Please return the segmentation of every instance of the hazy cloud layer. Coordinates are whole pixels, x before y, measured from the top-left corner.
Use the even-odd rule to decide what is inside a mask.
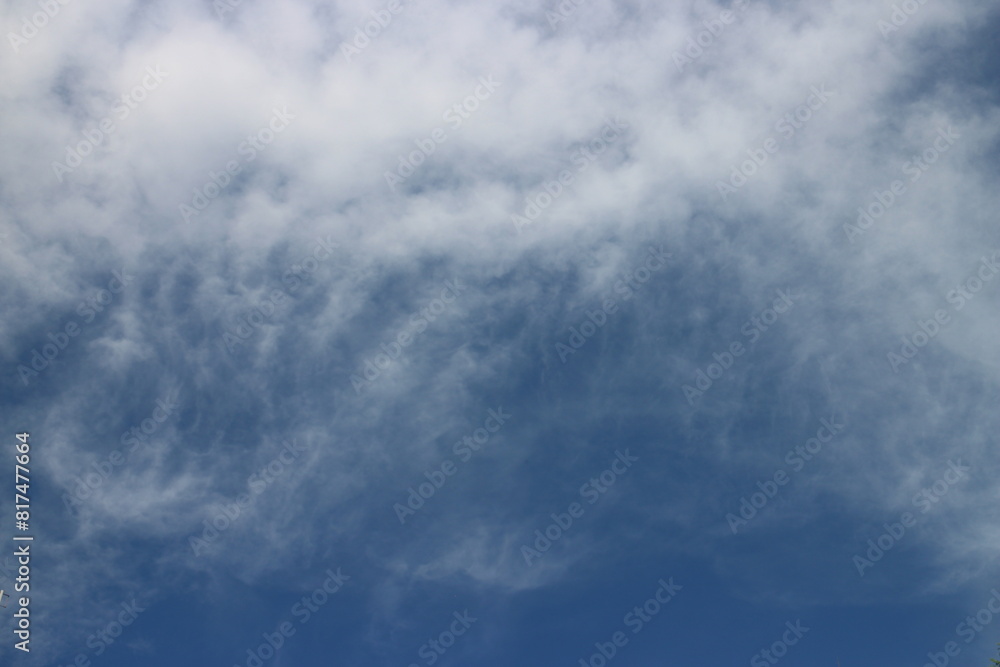
[[[928,0],[909,15],[885,2],[780,3],[524,2],[379,2],[115,2],[62,4],[35,34],[21,23],[42,5],[4,3],[0,107],[0,302],[6,435],[32,432],[37,562],[33,589],[36,650],[16,664],[69,664],[79,652],[106,664],[236,664],[337,566],[352,577],[271,664],[405,664],[424,660],[417,649],[466,607],[479,619],[443,658],[443,664],[574,664],[620,628],[620,616],[671,575],[684,585],[657,628],[620,649],[619,664],[747,660],[790,620],[811,615],[817,629],[799,650],[800,664],[826,664],[863,619],[886,630],[860,638],[854,662],[891,654],[914,665],[955,637],[954,625],[983,606],[997,580],[998,275],[996,8],[991,2]],[[102,658],[86,640],[134,594],[148,610]],[[917,524],[861,576],[853,559],[907,511]],[[522,550],[575,501],[585,512],[531,565]],[[734,534],[727,518],[781,469],[789,481]],[[591,502],[582,490],[628,448],[639,459]],[[749,629],[710,641],[705,620],[712,610]],[[845,424],[817,454],[801,455],[823,420]],[[994,627],[958,658],[979,665],[990,653]],[[208,524],[229,511],[228,526],[212,539]],[[940,486],[953,463],[969,471]],[[490,410],[511,414],[491,432]],[[897,605],[913,613],[884,620]]]

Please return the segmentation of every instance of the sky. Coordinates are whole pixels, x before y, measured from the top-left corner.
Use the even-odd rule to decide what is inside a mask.
[[[462,666],[858,665],[987,667],[1000,639],[999,346],[1000,313],[998,5],[984,0],[869,1],[423,0],[196,0],[3,0],[0,6],[0,419],[3,534],[0,664],[19,666]],[[15,527],[17,433],[27,433],[29,526]],[[26,581],[14,551],[30,543],[7,538],[32,536]]]

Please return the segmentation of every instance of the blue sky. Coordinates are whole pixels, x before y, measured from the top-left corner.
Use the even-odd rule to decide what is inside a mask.
[[[31,654],[14,649],[11,615],[1,615],[3,665],[461,666],[861,665],[986,667],[1000,640],[997,416],[1000,253],[996,227],[998,143],[997,8],[987,1],[654,3],[638,0],[427,2],[110,2],[3,5],[0,190],[0,401],[10,470],[15,432],[31,432],[32,507]],[[0,588],[12,589],[15,561],[0,556]],[[0,508],[14,534],[12,480]]]

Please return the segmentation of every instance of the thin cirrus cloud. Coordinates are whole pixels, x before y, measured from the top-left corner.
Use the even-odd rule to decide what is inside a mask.
[[[982,606],[995,579],[996,288],[980,271],[996,253],[996,10],[987,2],[928,1],[893,24],[893,3],[652,3],[639,1],[423,3],[244,3],[221,10],[210,2],[67,4],[0,61],[5,159],[0,162],[3,391],[9,433],[28,427],[37,441],[39,575],[34,594],[37,651],[17,664],[69,664],[80,654],[112,664],[182,660],[243,665],[258,642],[337,566],[352,579],[269,660],[274,664],[423,664],[420,647],[466,608],[478,619],[441,659],[444,664],[574,664],[620,628],[622,616],[671,576],[684,587],[656,619],[671,641],[643,632],[619,649],[618,662],[749,660],[800,615],[816,627],[795,650],[804,664],[823,664],[846,637],[859,636],[855,661],[900,653],[914,664],[953,638],[955,625]],[[64,496],[172,391],[180,407],[73,512]],[[86,641],[134,593],[148,609],[101,657]],[[854,559],[906,512],[918,521],[860,577]],[[627,447],[639,460],[592,504],[580,490]],[[780,470],[789,478],[734,536],[726,519]],[[823,418],[847,425],[799,470],[785,457],[815,435]],[[468,461],[457,444],[498,408],[512,416]],[[522,554],[575,501],[585,510],[529,565]],[[913,499],[960,460],[971,470],[925,511]],[[839,615],[845,607],[876,624],[889,607],[902,609],[880,636]],[[37,6],[7,5],[3,23],[16,33]],[[742,627],[723,641],[706,629],[712,612]],[[273,469],[263,490],[254,483],[294,440],[303,453]],[[796,296],[789,311],[758,323],[781,290]],[[637,274],[652,246],[670,255],[662,269]],[[983,634],[960,657],[983,662],[991,650]],[[402,525],[394,508],[413,495],[424,502]],[[135,277],[102,303],[115,270]],[[203,550],[191,547],[213,522],[225,525]],[[928,639],[900,646],[907,622]],[[454,281],[464,286],[452,303],[435,302]],[[176,632],[195,638],[171,654]]]

